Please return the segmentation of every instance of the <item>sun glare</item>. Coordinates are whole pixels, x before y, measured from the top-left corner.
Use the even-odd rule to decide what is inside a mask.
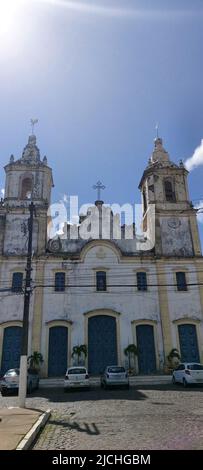
[[[0,35],[3,35],[7,33],[12,30],[13,24],[14,23],[15,11],[16,10],[15,5],[16,4],[15,0],[0,0]]]
[[[15,17],[18,9],[22,3],[21,1],[15,0],[0,0],[0,35],[8,34],[6,33],[12,34],[12,30],[14,26],[15,22]]]

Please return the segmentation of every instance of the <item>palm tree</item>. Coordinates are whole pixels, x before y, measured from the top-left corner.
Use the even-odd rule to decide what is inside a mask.
[[[33,354],[28,357],[27,361],[30,369],[34,369],[39,370],[41,364],[44,362],[43,357],[41,353],[37,351],[34,351]]]
[[[136,345],[134,344],[130,344],[124,349],[124,353],[127,357],[128,355],[129,369],[131,369],[131,359],[132,355],[134,357],[138,355],[138,350]]]
[[[86,359],[87,355],[87,347],[84,343],[83,345],[74,346],[73,349],[73,351],[71,357],[77,356],[77,363],[79,366],[79,360],[82,355],[83,354]]]

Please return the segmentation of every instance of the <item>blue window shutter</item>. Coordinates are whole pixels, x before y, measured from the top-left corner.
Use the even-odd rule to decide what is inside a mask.
[[[146,272],[137,272],[137,289],[140,291],[146,291],[147,289],[147,277]]]
[[[14,274],[13,272],[12,283],[12,291],[15,292],[20,292],[22,291],[23,283],[23,273],[19,272],[15,272]]]
[[[96,287],[97,291],[106,291],[106,272],[104,271],[97,271],[96,276]]]
[[[61,292],[59,291],[65,291],[65,273],[63,272],[59,272],[55,274],[55,291]]]
[[[176,276],[177,288],[178,291],[186,291],[187,289],[186,275],[185,272],[176,272]]]

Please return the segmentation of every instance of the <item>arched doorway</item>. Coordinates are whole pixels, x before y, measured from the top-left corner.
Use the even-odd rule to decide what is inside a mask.
[[[154,329],[152,325],[143,324],[136,326],[137,345],[138,351],[138,365],[140,374],[148,374],[152,373],[156,371],[156,358],[154,338]]]
[[[200,362],[199,352],[198,345],[196,327],[194,324],[182,324],[178,326],[179,340],[180,345],[181,359],[184,362]]]
[[[54,326],[49,328],[49,339],[48,362],[48,376],[64,376],[67,369],[67,362],[68,340],[68,328],[64,326]]]
[[[9,369],[14,368],[19,368],[20,364],[21,345],[22,337],[22,327],[18,326],[10,326],[5,328],[4,327],[3,344],[2,359],[1,368],[1,372],[4,373]]]
[[[89,373],[94,374],[100,374],[104,370],[107,365],[117,365],[117,335],[116,318],[112,316],[108,315],[96,315],[88,318],[88,367]]]

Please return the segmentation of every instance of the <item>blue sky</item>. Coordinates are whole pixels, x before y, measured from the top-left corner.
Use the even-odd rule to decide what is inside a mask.
[[[36,117],[40,120],[35,130],[42,156],[47,155],[49,164],[53,169],[55,187],[53,193],[53,200],[59,200],[65,192],[69,195],[78,194],[80,203],[96,200],[92,186],[99,178],[106,186],[104,201],[111,203],[139,202],[140,196],[137,188],[143,171],[153,148],[156,121],[159,121],[159,132],[174,162],[190,157],[203,138],[203,27],[203,0],[152,0],[100,0],[88,1],[15,0],[15,12],[6,31],[0,29],[0,122],[1,128],[0,151],[0,186],[4,184],[3,166],[7,163],[11,153],[19,157],[30,133],[30,117]],[[190,172],[189,182],[192,201],[203,199],[202,179],[203,175],[203,165]],[[7,4],[0,0],[0,5]]]

